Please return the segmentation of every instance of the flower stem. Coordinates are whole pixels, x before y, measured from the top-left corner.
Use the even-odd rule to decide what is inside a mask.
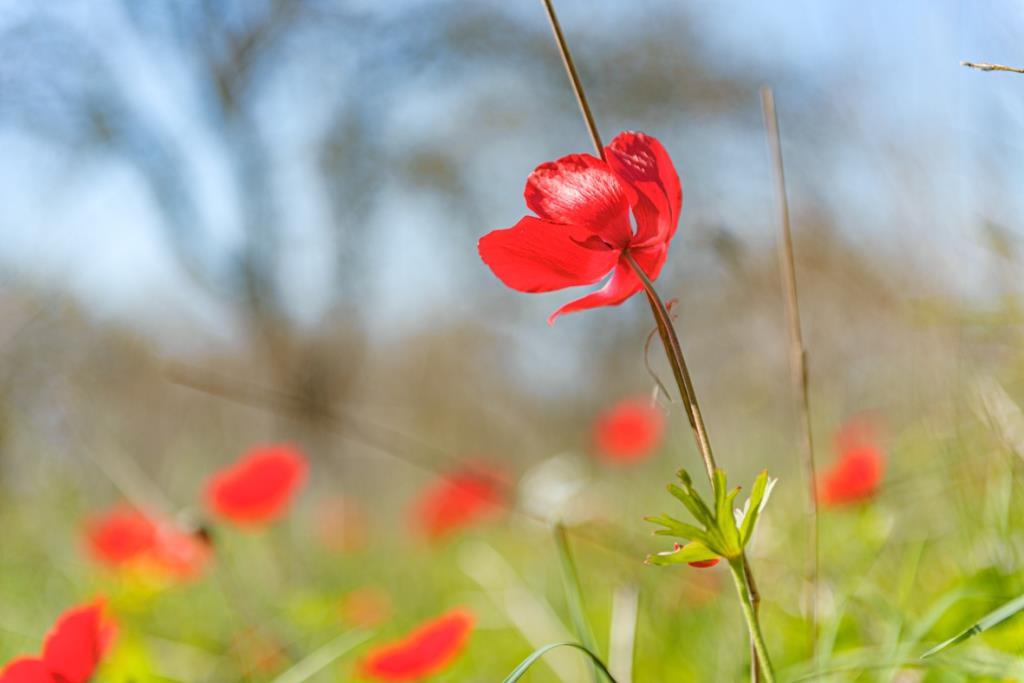
[[[646,273],[627,250],[623,254],[628,263],[642,283],[648,298],[667,356],[678,386],[687,414],[688,419],[693,429],[697,445],[704,463],[709,481],[713,480],[716,464],[705,425],[679,341],[667,309]]]
[[[650,279],[627,249],[623,252],[623,256],[641,281],[646,293],[670,364],[709,479],[713,482],[716,465],[707,432],[680,344],[666,306],[655,290]],[[753,643],[754,633],[760,638],[758,619],[759,596],[753,576],[746,562],[745,556],[741,556],[743,570],[742,583],[737,585],[750,628],[752,640],[751,667],[753,683],[760,683],[763,666],[767,683],[773,683],[774,678],[763,641]],[[564,65],[597,155],[601,158],[605,158],[603,145],[580,79],[556,14],[552,0],[542,0]]]
[[[710,481],[713,477],[716,465],[705,425],[683,352],[667,309],[648,276],[628,251],[623,252],[624,257],[643,285],[657,325],[669,363],[672,368],[690,423]],[[754,577],[744,554],[741,558],[742,576],[742,588],[737,587],[745,612],[748,606],[750,611],[749,622],[751,618],[759,635],[759,609],[760,597]],[[762,672],[766,681],[771,681],[773,677],[764,644],[759,645],[753,640],[755,628],[751,627],[751,660],[752,682],[757,683],[762,680]]]
[[[738,593],[740,597],[741,607],[757,657],[751,666],[756,666],[755,662],[760,661],[761,676],[766,683],[774,683],[774,674],[770,661],[770,657],[761,630],[756,606],[753,598],[755,594],[750,582],[751,576],[745,556],[740,557],[729,561],[730,570]]]

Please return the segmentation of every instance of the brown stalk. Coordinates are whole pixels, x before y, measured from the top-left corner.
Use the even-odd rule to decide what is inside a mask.
[[[999,71],[1016,73],[1020,74],[1024,74],[1024,68],[1015,67],[997,64],[987,63],[978,63],[967,61],[962,61],[961,66],[983,71]]]
[[[655,319],[686,410],[709,480],[713,480],[716,465],[705,425],[679,341],[667,309],[647,275],[627,250],[623,254],[630,266],[640,279],[647,295]]]
[[[817,482],[809,393],[809,379],[806,348],[803,341],[790,216],[787,196],[780,134],[773,91],[765,85],[761,90],[761,95],[764,124],[773,170],[777,213],[780,235],[778,254],[786,302],[790,342],[790,362],[793,390],[798,402],[802,432],[802,463],[809,494],[810,547],[807,571],[810,588],[809,615],[812,658],[817,654],[817,605],[820,561],[819,554],[820,537]]]
[[[596,152],[599,157],[604,159],[604,147],[577,71],[551,0],[542,0],[565,68]]]
[[[643,284],[670,365],[672,370],[709,479],[713,481],[716,466],[710,442],[690,376],[676,332],[663,301],[654,288],[651,280],[626,249],[624,257]],[[597,155],[604,160],[604,149],[581,82],[554,8],[552,0],[542,0],[549,19],[560,54]],[[740,596],[741,603],[752,605],[751,614],[746,614],[751,640],[751,673],[753,683],[760,683],[763,674],[768,681],[775,680],[766,651],[762,660],[754,641],[760,637],[758,610],[760,596],[745,554],[741,558],[743,570],[737,588],[747,594]]]

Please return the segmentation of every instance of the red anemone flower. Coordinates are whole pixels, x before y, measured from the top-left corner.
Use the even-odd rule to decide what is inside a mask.
[[[207,543],[196,534],[181,529],[172,523],[154,519],[140,511],[125,505],[120,505],[86,522],[85,536],[89,551],[95,560],[110,567],[121,569],[135,569],[177,579],[194,578],[200,574],[210,557],[210,549]]]
[[[495,516],[503,510],[506,504],[505,482],[501,474],[478,464],[471,464],[441,477],[426,488],[414,504],[412,510],[412,523],[430,538],[436,540],[475,523]]]
[[[661,411],[643,398],[623,399],[597,416],[594,425],[594,440],[599,453],[608,461],[625,464],[639,461],[646,458],[660,445],[664,431],[664,417]]]
[[[465,647],[474,623],[474,616],[465,609],[454,609],[422,625],[400,640],[380,646],[370,651],[358,666],[363,677],[384,681],[411,681],[421,679],[441,671],[453,661]]]
[[[518,291],[534,293],[594,284],[613,271],[612,276],[602,288],[561,307],[549,317],[549,325],[561,314],[604,306],[618,305],[642,289],[642,283],[625,256],[629,253],[651,280],[658,278],[679,220],[682,198],[680,181],[666,149],[654,138],[639,132],[622,132],[605,148],[603,160],[588,154],[574,154],[538,166],[527,179],[525,197],[527,205],[537,216],[525,216],[514,227],[490,232],[479,240],[478,249],[482,259],[505,285]],[[630,224],[631,211],[637,229]]]
[[[0,673],[0,683],[86,683],[92,676],[112,643],[116,633],[116,625],[111,621],[105,620],[103,614],[104,604],[101,599],[91,603],[70,609],[59,616],[53,628],[45,638],[41,657],[21,657],[10,662]]]
[[[285,444],[256,447],[250,450],[235,463],[215,473],[207,483],[206,494],[207,502],[212,511],[225,519],[240,525],[257,526],[273,521],[282,515],[294,495],[304,482],[308,467],[306,458],[296,447]]]
[[[851,421],[837,432],[836,441],[840,455],[830,470],[823,475],[819,487],[819,498],[824,505],[835,506],[863,501],[873,496],[881,482],[884,472],[884,457],[871,426],[861,421]]]

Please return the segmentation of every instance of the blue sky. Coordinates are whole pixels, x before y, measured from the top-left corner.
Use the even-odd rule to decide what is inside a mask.
[[[776,79],[793,206],[798,212],[808,198],[826,202],[853,240],[879,240],[948,272],[965,294],[985,295],[987,255],[979,245],[978,225],[989,219],[1019,234],[1024,213],[1024,129],[1024,76],[970,71],[958,65],[962,59],[1024,64],[1024,5],[1011,2],[902,1],[832,2],[817,0],[766,2],[688,2],[689,30],[700,38],[702,52],[725,69]],[[105,159],[69,164],[66,151],[11,129],[0,129],[0,191],[5,208],[0,224],[0,256],[5,284],[21,278],[72,293],[99,315],[136,323],[180,349],[200,340],[231,340],[232,320],[182,275],[164,247],[157,214],[129,169]],[[464,294],[469,285],[487,296],[496,287],[477,260],[472,243],[462,250],[438,243],[446,222],[446,207],[431,197],[396,187],[374,219],[374,270],[381,275],[372,292],[372,322],[384,333],[397,321],[414,326],[471,313],[481,302]],[[771,239],[772,211],[764,144],[712,121],[679,120],[673,129],[658,132],[677,159],[687,196],[681,233],[689,220],[734,225],[748,240]],[[107,39],[120,76],[137,84],[138,97],[172,129],[200,175],[206,218],[222,228],[218,238],[230,244],[235,217],[225,170],[209,150],[217,143],[189,115],[187,74],[176,73],[153,47],[129,40],[118,12],[103,2],[67,2],[58,9]],[[318,285],[327,265],[322,247],[323,198],[307,192],[312,157],[306,133],[320,124],[316,103],[297,111],[286,90],[268,102],[294,152],[280,163],[279,181],[295,199],[289,210],[290,247],[285,262],[289,295],[301,319],[312,325],[328,303]],[[444,86],[410,77],[406,94],[381,117],[399,145],[403,136],[428,135],[466,145],[449,113],[461,100],[489,93],[529,91],[531,74],[510,70]],[[523,211],[520,188],[527,172],[538,162],[587,147],[582,124],[577,137],[554,146],[550,138],[483,140],[468,157],[494,218],[478,232],[511,224]],[[591,40],[620,40],[659,18],[669,2],[562,1],[557,4],[567,33]],[[688,168],[685,155],[695,138],[717,161],[711,168]],[[539,2],[514,6],[525,21],[545,22]],[[571,296],[564,293],[535,298],[538,317]],[[26,5],[0,1],[0,22],[14,21]],[[596,112],[607,132],[635,126],[634,122],[610,120]],[[791,124],[812,116],[828,137]],[[593,101],[610,96],[590,73]],[[335,87],[344,88],[346,64],[339,64]],[[378,12],[397,12],[417,2],[395,3]],[[685,258],[685,236],[674,249]],[[757,92],[750,93],[751,112],[756,112]],[[808,102],[826,103],[808,112]]]

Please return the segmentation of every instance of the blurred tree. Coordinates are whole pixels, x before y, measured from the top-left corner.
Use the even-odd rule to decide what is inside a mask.
[[[348,392],[366,349],[364,325],[376,236],[368,229],[381,202],[397,185],[438,198],[450,213],[452,228],[476,235],[490,222],[478,208],[488,198],[468,161],[481,139],[515,134],[516,123],[537,116],[559,123],[533,125],[534,134],[582,133],[543,19],[501,4],[405,3],[370,10],[362,3],[344,0],[199,0],[145,3],[112,0],[108,2],[34,6],[6,25],[2,35],[3,119],[81,159],[115,161],[134,170],[155,206],[168,248],[189,278],[225,310],[234,312],[276,387],[298,398],[303,415],[314,419]],[[600,119],[672,120],[679,112],[727,115],[753,90],[741,77],[723,76],[703,62],[697,42],[680,35],[687,23],[672,9],[673,20],[636,28],[637,34],[610,45],[576,26],[585,75],[593,74]],[[442,84],[465,78],[468,101],[444,113],[458,126],[459,140],[425,136],[392,143],[383,122],[417,82]],[[295,209],[313,204],[323,217],[322,253],[331,255],[321,287],[327,304],[311,333],[299,320],[288,260],[297,239]],[[510,64],[530,75],[531,97],[472,90],[472,75],[497,73]],[[302,161],[300,181],[288,174],[299,147],[315,152]]]

